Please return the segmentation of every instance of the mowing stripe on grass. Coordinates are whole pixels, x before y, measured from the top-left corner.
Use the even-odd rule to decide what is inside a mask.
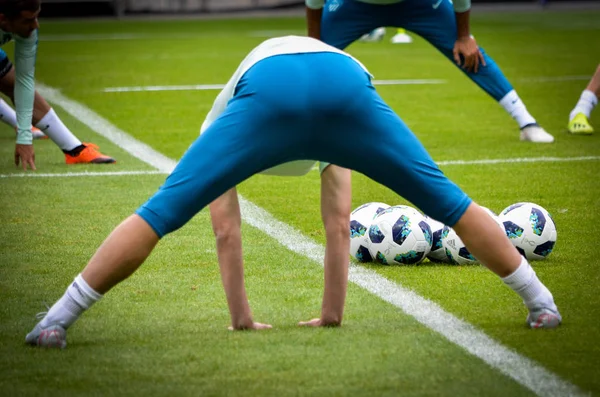
[[[85,171],[83,172],[77,172],[55,173],[45,173],[29,172],[6,174],[0,174],[0,178],[12,178],[49,177],[72,177],[105,176],[119,176],[142,175],[163,175],[167,172],[157,171],[125,171],[103,172],[91,172]]]
[[[549,371],[533,361],[505,347],[468,323],[443,310],[439,305],[369,270],[353,264],[350,269],[350,281],[399,308],[427,327],[435,331],[517,382],[540,396],[576,396],[583,395],[577,387]],[[99,134],[110,140],[143,161],[163,172],[170,172],[177,163],[148,146],[139,142],[88,108],[64,96],[57,90],[38,83],[38,91],[50,101],[58,105]],[[290,226],[276,219],[268,212],[240,196],[241,213],[244,221],[262,231],[290,250],[306,257],[321,265],[324,259],[324,247],[320,245]]]

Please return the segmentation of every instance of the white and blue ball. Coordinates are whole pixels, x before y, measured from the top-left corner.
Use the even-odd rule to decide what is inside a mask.
[[[499,217],[504,227],[507,236],[512,243],[521,254],[523,256],[529,260],[541,260],[546,258],[552,251],[555,245],[557,238],[557,232],[555,223],[549,212],[541,206],[537,204],[529,202],[523,202],[510,205],[501,212]]]
[[[370,242],[368,238],[368,231],[372,223],[374,217],[381,212],[390,207],[388,204],[377,202],[371,202],[362,205],[353,210],[350,217],[350,256],[360,262],[371,262],[373,259],[370,250]]]
[[[387,265],[412,265],[420,263],[430,251],[432,242],[431,230],[423,215],[413,208],[408,206],[392,206],[379,213],[373,220],[368,232],[371,253],[375,262]]]
[[[429,259],[433,262],[444,263],[450,262],[442,243],[442,233],[445,225],[442,223],[430,217],[425,216],[425,220],[429,225],[431,230],[432,236],[432,247],[427,257]]]

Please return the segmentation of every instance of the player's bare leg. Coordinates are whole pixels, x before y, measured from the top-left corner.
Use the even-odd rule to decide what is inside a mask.
[[[487,215],[484,209],[476,204],[472,203],[460,219],[453,227],[470,252],[488,268],[502,278],[505,283],[521,296],[529,311],[527,322],[531,328],[553,328],[559,325],[562,320],[551,293],[541,282],[526,259],[522,257],[497,225],[493,218]]]

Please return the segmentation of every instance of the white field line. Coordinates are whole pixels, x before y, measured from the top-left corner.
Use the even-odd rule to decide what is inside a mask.
[[[44,178],[59,177],[80,177],[113,176],[149,175],[165,175],[167,172],[155,171],[119,171],[97,172],[91,172],[85,171],[83,172],[50,173],[25,172],[10,174],[0,174],[0,178],[21,178],[40,177]]]
[[[107,87],[103,88],[101,92],[151,92],[174,91],[216,90],[224,89],[225,84],[199,84],[195,85],[167,85],[145,86],[135,86]],[[433,85],[446,84],[448,81],[441,79],[393,79],[391,80],[373,80],[373,85]],[[586,81],[590,79],[590,76],[578,75],[570,76],[545,76],[514,79],[517,81],[527,83],[542,83],[572,81]]]
[[[102,92],[145,92],[168,91],[184,91],[207,90],[219,90],[224,88],[225,84],[200,84],[198,85],[169,85],[147,86],[110,87],[103,88]],[[373,80],[373,85],[416,85],[439,84],[443,84],[447,81],[438,79],[408,79],[404,80]]]
[[[41,83],[36,83],[36,88],[40,94],[48,100],[57,104],[70,114],[88,126],[89,128],[111,141],[118,146],[127,150],[130,154],[160,171],[170,173],[176,165],[175,161],[156,151],[148,145],[137,140],[115,126],[107,120],[85,106],[62,95],[59,90],[47,86]]]
[[[466,165],[499,164],[504,163],[508,164],[517,163],[563,162],[592,161],[600,160],[600,156],[583,156],[579,157],[543,157],[521,158],[491,159],[469,160],[456,160],[440,161],[436,163],[441,166]],[[147,171],[118,171],[96,172],[87,171],[79,172],[51,173],[24,172],[20,173],[0,174],[0,179],[5,178],[37,178],[66,177],[87,177],[110,176],[152,175],[169,175],[166,171]],[[318,166],[314,166],[312,170],[319,170]]]
[[[226,84],[202,84],[198,85],[180,85],[146,86],[116,87],[108,87],[101,90],[104,92],[142,92],[165,91],[183,91],[206,90],[219,90],[224,88]]]
[[[502,345],[468,323],[443,310],[440,306],[397,284],[388,280],[372,271],[353,265],[350,270],[350,280],[375,295],[401,309],[421,323],[435,331],[540,396],[577,396],[584,395],[576,386],[562,379],[533,361]],[[56,90],[40,84],[37,88],[42,95],[59,106],[95,131],[148,164],[163,172],[170,172],[177,163],[148,146],[136,140],[88,108],[66,97]],[[324,247],[318,244],[290,226],[276,219],[266,211],[240,196],[240,202],[244,221],[264,232],[287,248],[312,260],[316,263],[322,265],[324,258]]]
[[[542,157],[520,158],[489,159],[463,160],[449,160],[435,161],[440,166],[467,165],[482,165],[505,164],[528,163],[555,162],[565,162],[588,161],[593,161],[600,160],[600,156],[582,156],[578,157]],[[316,165],[310,170],[313,171],[319,170],[319,166]]]
[[[437,164],[441,166],[462,165],[479,165],[490,164],[513,163],[529,163],[552,162],[562,162],[587,161],[600,160],[600,156],[581,156],[579,157],[542,157],[520,158],[491,159],[469,160],[450,160],[437,162]]]
[[[207,32],[199,33],[177,33],[163,34],[141,33],[124,33],[104,34],[100,33],[96,34],[41,34],[38,40],[46,42],[62,42],[85,41],[114,41],[137,40],[193,40],[201,38],[220,37],[231,37],[230,34],[215,32]]]

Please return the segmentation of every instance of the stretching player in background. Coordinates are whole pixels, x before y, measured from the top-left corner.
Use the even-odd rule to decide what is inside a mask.
[[[50,137],[59,148],[64,152],[67,164],[84,163],[114,163],[115,160],[99,152],[96,145],[83,143],[77,139],[58,117],[52,108],[34,88],[34,77],[37,48],[39,23],[37,19],[40,11],[40,0],[0,0],[0,47],[14,39],[15,43],[15,68],[4,51],[0,48],[0,91],[15,103],[16,113],[7,105],[2,108],[2,120],[17,130],[15,153],[15,162],[18,167],[20,162],[25,171],[28,167],[35,170],[35,158],[33,144],[32,123]]]
[[[349,207],[338,195],[351,196],[347,184],[339,184],[339,179],[348,180],[351,167],[395,191],[433,218],[453,227],[471,253],[502,279],[523,301],[528,309],[527,324],[534,328],[554,328],[560,324],[561,318],[551,293],[542,283],[526,259],[522,257],[493,219],[442,173],[416,137],[376,92],[367,69],[349,54],[309,37],[288,36],[265,41],[248,54],[216,99],[202,126],[201,135],[190,147],[156,194],[113,230],[75,280],[26,337],[28,345],[66,348],[66,330],[109,290],[135,272],[152,252],[162,237],[179,229],[209,203],[217,242],[217,253],[233,329],[266,329],[271,325],[254,322],[245,290],[240,228],[241,216],[235,186],[256,173],[302,165],[301,169],[309,170],[316,159],[340,166],[329,166],[322,174],[322,214],[326,229],[323,297],[320,316],[299,324],[310,326],[340,326],[343,319],[348,277],[349,255]],[[357,156],[380,159],[378,161],[355,161]]]
[[[545,131],[527,110],[525,105],[494,61],[479,47],[470,32],[470,0],[393,0],[305,0],[308,30],[308,35],[340,49],[344,49],[362,36],[381,26],[388,26],[403,28],[420,36],[429,42],[450,60],[455,62],[466,75],[503,106],[506,111],[515,119],[520,129],[520,140],[550,144],[555,138]]]
[[[577,134],[591,134],[595,131],[589,121],[590,116],[592,111],[598,102],[598,97],[600,97],[600,63],[596,70],[596,71],[585,90],[581,94],[580,98],[575,107],[571,112],[569,117],[568,130],[570,133]]]

